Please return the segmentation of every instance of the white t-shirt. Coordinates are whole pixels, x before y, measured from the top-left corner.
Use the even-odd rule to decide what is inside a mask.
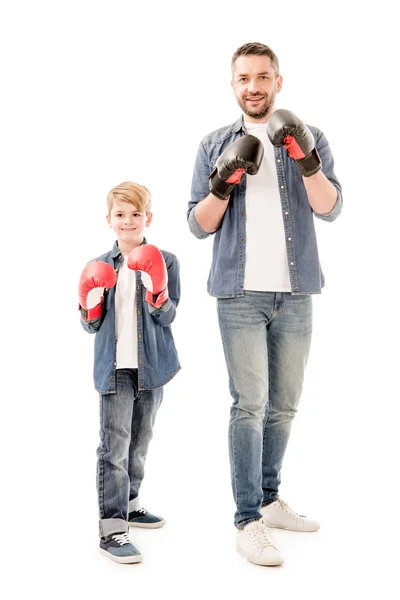
[[[124,258],[119,270],[115,296],[116,335],[117,339],[116,354],[117,369],[126,368],[138,368],[137,334],[136,283],[136,271],[128,268],[126,258]]]
[[[246,129],[248,133],[257,137],[264,145],[264,157],[258,173],[253,176],[247,174],[246,181],[246,255],[244,289],[256,291],[290,292],[291,288],[285,239],[285,235],[274,153],[274,148],[268,137],[266,129],[266,123],[246,123]]]

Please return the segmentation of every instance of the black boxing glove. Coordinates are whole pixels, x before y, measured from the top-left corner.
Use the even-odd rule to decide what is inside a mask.
[[[250,135],[246,135],[239,138],[224,151],[218,158],[214,169],[209,177],[209,189],[212,194],[222,200],[226,200],[234,187],[240,182],[242,177],[245,172],[251,175],[257,174],[263,158],[264,150],[263,145],[257,137]]]
[[[272,144],[277,147],[285,146],[290,158],[297,162],[304,177],[308,177],[316,173],[322,168],[321,161],[315,146],[313,135],[306,125],[292,112],[284,109],[278,109],[272,113],[267,123],[267,134]]]

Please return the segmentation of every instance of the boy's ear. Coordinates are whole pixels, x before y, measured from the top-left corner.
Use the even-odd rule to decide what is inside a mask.
[[[110,228],[112,228],[112,225],[110,221],[110,216],[108,215],[106,215],[106,220]]]
[[[148,213],[146,220],[146,227],[147,227],[151,224],[153,215],[150,211],[150,213]]]

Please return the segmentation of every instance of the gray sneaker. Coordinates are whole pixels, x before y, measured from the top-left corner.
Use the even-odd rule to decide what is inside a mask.
[[[149,512],[143,508],[138,509],[129,513],[128,520],[129,525],[132,526],[144,528],[159,528],[163,526],[166,521],[161,517],[155,515]]]
[[[132,543],[129,538],[127,533],[116,533],[109,536],[100,538],[100,553],[108,557],[112,560],[119,563],[134,563],[141,562],[143,558],[139,551]]]

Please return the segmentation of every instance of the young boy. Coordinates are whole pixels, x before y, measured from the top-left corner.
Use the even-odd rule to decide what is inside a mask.
[[[118,237],[112,249],[86,265],[80,279],[79,294],[82,327],[89,333],[95,333],[94,382],[100,397],[100,442],[97,452],[97,485],[100,519],[99,524],[100,552],[118,563],[140,562],[143,558],[128,537],[129,526],[156,528],[164,525],[164,520],[141,507],[138,494],[144,475],[144,465],[157,411],[162,401],[163,387],[180,369],[170,325],[174,320],[180,296],[179,262],[173,254],[149,245],[144,237],[144,232],[152,220],[150,192],[143,186],[132,182],[125,182],[112,189],[107,196],[108,213],[107,222]]]

